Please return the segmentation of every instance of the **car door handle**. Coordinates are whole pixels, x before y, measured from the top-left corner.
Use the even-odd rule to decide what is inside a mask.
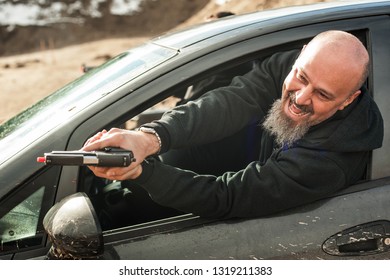
[[[342,231],[332,236],[325,241],[322,246],[323,251],[331,255],[338,256],[347,256],[366,255],[385,252],[389,250],[390,246],[390,221],[384,220],[380,220],[363,224]]]

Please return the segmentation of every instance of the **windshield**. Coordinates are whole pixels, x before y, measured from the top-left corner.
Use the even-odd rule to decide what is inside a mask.
[[[43,99],[28,109],[6,122],[0,126],[0,147],[7,147],[7,149],[2,149],[0,156],[0,163],[5,161],[18,151],[24,148],[46,133],[76,114],[121,86],[172,57],[176,55],[177,51],[152,44],[145,44],[120,55],[91,71],[47,97]]]

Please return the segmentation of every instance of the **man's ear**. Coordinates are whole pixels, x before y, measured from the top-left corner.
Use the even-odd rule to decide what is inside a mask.
[[[357,91],[350,95],[342,104],[339,108],[339,110],[342,110],[350,104],[361,94],[361,90],[357,90]]]

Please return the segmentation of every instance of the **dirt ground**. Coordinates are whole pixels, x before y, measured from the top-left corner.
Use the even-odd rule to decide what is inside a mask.
[[[83,74],[81,67],[82,63],[91,66],[100,64],[110,57],[112,57],[131,47],[141,44],[150,38],[150,36],[138,36],[136,37],[107,39],[74,45],[58,49],[48,47],[42,51],[4,57],[0,57],[0,99],[2,103],[0,114],[0,124],[38,101]],[[226,0],[224,5],[218,5],[215,0],[210,0],[208,4],[201,10],[182,23],[175,27],[175,29],[180,29],[184,27],[204,21],[209,16],[219,11],[231,11],[238,14],[279,7],[318,2],[326,2],[326,0],[261,0],[257,1],[253,0]]]

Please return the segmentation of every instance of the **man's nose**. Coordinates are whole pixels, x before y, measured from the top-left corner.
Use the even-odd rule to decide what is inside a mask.
[[[310,88],[311,87],[303,87],[303,88],[296,92],[296,96],[295,101],[298,105],[307,105],[311,103],[312,91]]]

